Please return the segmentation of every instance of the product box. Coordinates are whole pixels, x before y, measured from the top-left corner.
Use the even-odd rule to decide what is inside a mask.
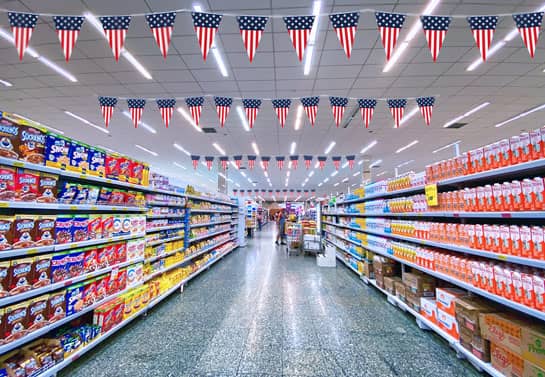
[[[19,127],[17,123],[12,119],[8,113],[4,112],[0,112],[0,156],[9,158],[13,159],[17,159],[20,157],[18,152],[19,150]]]
[[[406,300],[406,304],[418,313],[422,312],[421,311],[421,300],[420,302],[421,297],[417,294],[408,289],[407,288],[405,294]]]
[[[46,149],[45,162],[46,166],[63,169],[67,169],[70,164],[70,149],[72,144],[71,140],[62,136],[52,133],[48,133],[46,140]]]
[[[545,329],[542,327],[533,327],[527,326],[522,329],[522,355],[523,359],[529,361],[539,367],[545,369]]]
[[[395,284],[396,282],[400,282],[402,281],[400,277],[396,276],[390,277],[386,276],[388,277],[384,277],[384,289],[389,293],[393,295],[397,294],[396,293],[395,288]]]
[[[473,335],[473,338],[471,342],[471,346],[472,346],[471,350],[473,355],[482,361],[486,362],[490,362],[491,353],[490,346],[490,341],[487,340],[477,335]]]
[[[373,268],[373,264],[372,264],[365,262],[363,263],[362,264],[363,269],[362,271],[363,275],[369,279],[374,279],[375,277]]]
[[[455,299],[467,295],[466,291],[456,288],[437,288],[436,290],[437,304],[437,308],[451,315],[451,316],[455,316]]]
[[[99,177],[105,177],[105,172],[106,152],[101,149],[91,146],[90,145],[88,151],[89,155],[89,159],[88,157],[89,165],[88,174]]]
[[[437,311],[437,322],[439,327],[449,335],[453,337],[454,339],[459,340],[460,336],[459,327],[458,329],[458,324],[455,317],[443,311],[438,308]]]
[[[406,288],[405,284],[401,281],[397,281],[394,283],[396,294],[396,295],[401,301],[406,303],[407,302],[406,297]]]
[[[491,362],[492,366],[505,376],[516,377],[522,377],[524,369],[524,363],[522,359],[518,356],[506,349],[492,342],[491,345]]]
[[[476,335],[481,335],[481,330],[479,316],[482,313],[487,313],[498,312],[497,308],[490,304],[486,301],[477,297],[459,297],[454,300],[456,301],[455,308],[455,315],[460,327],[467,329]]]
[[[545,376],[545,369],[539,367],[526,360],[524,360],[524,370],[523,377],[541,377]]]
[[[394,276],[398,273],[399,264],[391,259],[380,256],[375,256],[373,259],[373,266],[375,274],[379,274],[383,276]]]
[[[424,316],[424,317],[432,322],[432,323],[437,324],[437,306],[435,298],[431,298],[423,297],[421,298],[420,299],[420,308],[421,306],[420,314]]]
[[[120,165],[121,156],[117,155],[117,154],[110,153],[106,155],[105,162],[105,170],[106,178],[118,180],[120,172],[120,168],[119,163]]]
[[[69,155],[70,159],[70,163],[67,170],[85,174],[89,171],[89,146],[83,143],[76,141],[72,141],[70,146]]]
[[[435,295],[436,281],[433,277],[426,275],[418,273],[410,273],[404,272],[402,277],[404,284],[408,287],[406,288],[421,297],[431,297]]]
[[[39,127],[21,124],[19,127],[19,159],[32,163],[43,165],[45,159],[46,137],[46,129]]]

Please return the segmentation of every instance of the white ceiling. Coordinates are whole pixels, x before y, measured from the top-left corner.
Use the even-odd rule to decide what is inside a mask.
[[[101,145],[149,162],[156,169],[187,181],[208,184],[215,189],[215,174],[205,172],[204,166],[199,167],[200,178],[192,174],[190,158],[172,146],[175,141],[193,154],[219,156],[211,143],[216,142],[231,156],[237,154],[254,154],[251,143],[256,142],[262,155],[272,155],[270,171],[272,187],[268,185],[261,168],[249,173],[255,187],[232,168],[228,175],[243,188],[285,189],[286,170],[277,171],[274,155],[289,155],[290,143],[297,142],[296,153],[301,156],[300,167],[290,176],[288,189],[317,189],[319,193],[346,190],[348,185],[361,182],[361,175],[353,177],[356,170],[343,169],[320,188],[316,186],[335,170],[330,160],[322,173],[318,168],[305,187],[300,187],[308,173],[303,167],[302,154],[321,155],[332,140],[336,145],[328,156],[355,154],[361,159],[384,160],[374,173],[387,172],[380,178],[392,176],[395,166],[409,160],[416,160],[399,171],[420,170],[432,160],[451,157],[451,150],[432,155],[433,150],[461,138],[462,151],[543,125],[541,111],[496,129],[494,125],[545,102],[545,36],[538,43],[536,57],[532,60],[518,35],[474,71],[465,70],[480,55],[465,20],[454,19],[437,62],[433,63],[422,31],[411,41],[407,50],[389,72],[383,73],[385,55],[372,13],[362,13],[351,60],[347,59],[327,19],[321,17],[310,74],[305,76],[280,18],[270,20],[253,62],[249,64],[235,18],[224,17],[216,38],[228,71],[228,77],[222,77],[212,55],[203,63],[189,14],[178,14],[168,60],[164,61],[143,17],[133,17],[125,46],[151,74],[152,80],[145,79],[124,57],[117,64],[104,38],[89,22],[85,22],[70,63],[64,61],[51,18],[41,17],[30,44],[36,51],[73,74],[79,81],[72,83],[28,54],[19,63],[14,46],[0,38],[0,79],[10,81],[14,86],[0,90],[0,109],[21,114],[64,131],[67,135],[95,145]],[[143,128],[136,130],[121,112],[127,108],[124,100],[120,102],[110,125],[109,136],[65,115],[65,109],[99,125],[103,124],[96,97],[100,95],[143,98],[198,96],[203,94],[252,98],[279,98],[322,94],[355,97],[393,97],[438,96],[430,128],[418,113],[399,129],[393,129],[393,122],[385,103],[379,101],[370,129],[363,128],[359,113],[347,128],[336,129],[327,98],[322,98],[315,127],[311,128],[304,115],[301,130],[294,130],[297,108],[293,105],[284,129],[280,128],[270,102],[264,101],[252,131],[245,132],[234,106],[224,128],[220,130],[212,99],[207,98],[201,119],[203,126],[217,128],[217,134],[200,134],[177,112],[169,129],[164,128],[154,102],[148,102],[142,120],[158,131],[154,136]],[[88,11],[98,15],[142,13],[192,7],[196,3],[186,0],[133,0],[124,2],[107,0],[0,0],[0,7],[11,10],[63,14],[81,14]],[[207,11],[241,14],[311,14],[312,0],[204,0],[199,4]],[[545,1],[497,0],[441,0],[433,14],[462,14],[481,15],[533,11],[542,6]],[[365,8],[399,12],[421,13],[429,0],[374,1],[322,0],[322,12],[337,12]],[[484,102],[490,102],[489,106],[465,119],[470,124],[459,130],[443,129],[443,124]],[[514,27],[512,18],[500,19],[494,41],[501,41]],[[408,17],[399,40],[400,44],[417,18]],[[358,153],[373,139],[379,142],[364,157]],[[394,151],[414,140],[420,140],[417,145],[399,154]],[[156,158],[137,148],[136,143],[159,153]],[[7,14],[0,14],[0,28],[8,30]],[[345,113],[350,114],[357,104],[353,100]],[[415,105],[414,101],[408,101],[407,114]],[[349,176],[350,182],[332,185]],[[188,166],[182,171],[173,162]]]

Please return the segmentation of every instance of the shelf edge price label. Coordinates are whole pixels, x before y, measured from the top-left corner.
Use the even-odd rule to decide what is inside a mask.
[[[425,191],[426,201],[429,207],[430,206],[438,206],[438,193],[437,184],[429,184],[425,186]]]

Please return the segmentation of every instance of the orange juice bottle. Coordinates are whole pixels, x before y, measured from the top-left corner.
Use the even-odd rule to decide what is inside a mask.
[[[521,251],[521,255],[519,256],[526,258],[531,258],[532,256],[532,244],[531,231],[530,227],[526,226],[521,226],[520,229]]]
[[[511,247],[512,255],[519,256],[521,256],[522,250],[522,248],[520,236],[520,227],[516,225],[510,225],[509,230],[510,230],[511,242]]]
[[[530,137],[529,133],[525,132],[519,135],[519,141],[521,154],[520,157],[520,162],[526,162],[530,160],[531,158],[531,146]]]
[[[523,199],[521,182],[517,180],[515,180],[511,182],[511,193],[513,200],[512,206],[513,210],[518,211],[523,210],[523,203],[524,203]]]
[[[535,308],[535,293],[533,283],[533,274],[529,268],[525,267],[522,270],[521,276],[524,294],[523,299],[523,304],[531,308]]]
[[[500,225],[499,229],[500,231],[500,247],[499,252],[505,254],[512,254],[512,242],[511,240],[509,226],[507,225]]]
[[[532,180],[532,184],[534,195],[535,200],[534,203],[533,210],[545,210],[545,184],[544,179],[540,177],[537,177]]]
[[[544,232],[545,232],[544,228],[540,226],[532,226],[531,229],[532,258],[538,260],[545,260],[545,239],[544,241],[545,236]]]
[[[535,160],[539,159],[543,157],[543,146],[544,148],[543,140],[541,136],[541,129],[536,129],[538,130],[534,130],[529,133],[530,137],[531,159]]]
[[[500,211],[503,209],[504,205],[503,195],[502,190],[502,185],[498,183],[495,183],[492,187],[493,200],[494,204],[494,211]]]

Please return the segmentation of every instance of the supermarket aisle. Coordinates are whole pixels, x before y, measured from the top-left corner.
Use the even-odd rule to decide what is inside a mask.
[[[477,376],[475,370],[456,359],[455,355],[438,337],[418,329],[413,319],[389,305],[381,294],[372,288],[363,286],[352,272],[340,264],[336,269],[317,269],[314,258],[286,257],[284,252],[273,245],[273,224],[269,224],[246,248],[238,250],[187,286],[182,296],[174,296],[115,337],[91,357],[81,360],[71,369],[64,371],[63,376],[334,376]]]

